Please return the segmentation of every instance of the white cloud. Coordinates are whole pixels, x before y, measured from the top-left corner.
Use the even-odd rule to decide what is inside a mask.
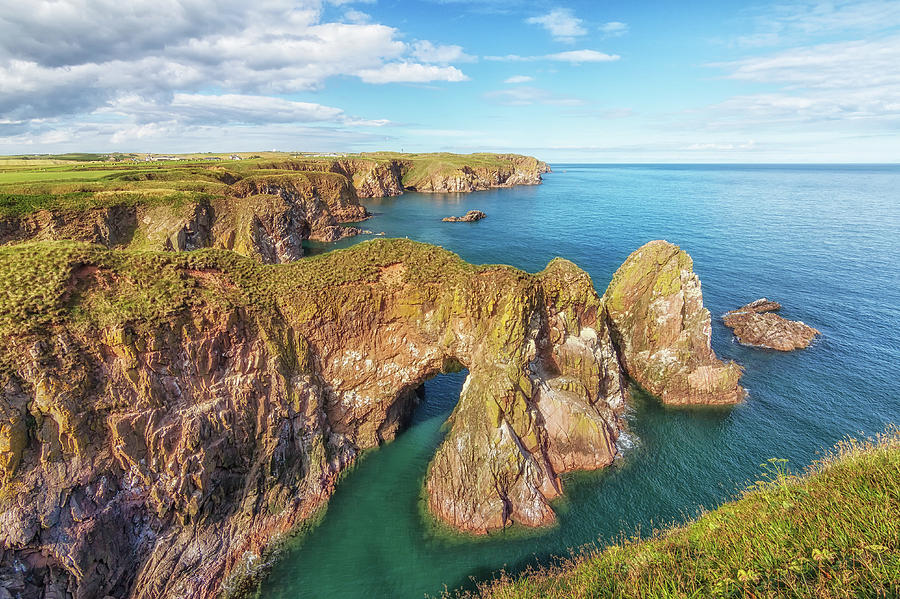
[[[452,66],[425,65],[417,63],[403,62],[386,64],[376,69],[365,69],[356,73],[364,82],[376,84],[397,83],[421,83],[437,81],[459,82],[468,80],[467,76],[457,68]]]
[[[444,64],[475,61],[475,57],[469,55],[464,52],[462,47],[457,45],[436,45],[429,41],[418,41],[412,44],[412,55],[415,59],[425,63],[437,63]]]
[[[612,55],[589,49],[576,50],[537,56],[524,56],[512,54],[501,56],[483,56],[484,60],[490,61],[513,62],[527,62],[545,60],[564,62],[575,64],[618,61],[621,57],[618,55]]]
[[[350,23],[359,24],[369,23],[372,19],[370,15],[364,12],[358,10],[350,9],[344,12],[344,19]]]
[[[622,22],[612,21],[606,23],[600,27],[600,31],[604,34],[605,37],[616,37],[621,36],[627,33],[629,29],[628,25]]]
[[[530,82],[534,80],[534,78],[530,76],[520,75],[515,75],[517,76],[512,76],[506,79],[503,83],[510,84],[517,84],[526,83]]]
[[[900,26],[900,4],[894,0],[834,0],[822,1],[816,0],[758,6],[748,11],[755,25],[755,32],[735,38],[737,45],[748,47],[770,46],[785,42],[805,41],[818,36],[831,35],[837,33],[885,31]]]
[[[620,55],[612,55],[593,50],[574,50],[552,54],[545,56],[546,59],[573,63],[602,62],[610,62],[620,60]]]
[[[579,106],[584,104],[583,100],[576,98],[561,96],[547,90],[539,88],[527,86],[518,86],[518,87],[501,90],[492,91],[485,94],[485,98],[495,101],[501,104],[512,106],[524,106],[538,104],[561,106]]]
[[[900,119],[900,72],[896,65],[900,64],[900,35],[875,41],[862,40],[801,47],[769,55],[709,65],[727,70],[726,78],[770,86],[780,84],[781,90],[736,96],[711,108],[710,126],[722,128],[752,127],[767,123],[806,123],[867,121],[896,124]]]
[[[346,5],[340,0],[180,0],[34,0],[5,7],[0,13],[0,114],[18,124],[5,125],[0,135],[31,129],[36,135],[51,127],[104,115],[118,115],[120,128],[132,124],[134,135],[148,135],[150,123],[285,123],[327,122],[339,126],[384,124],[383,120],[344,116],[340,109],[273,97],[321,88],[330,77],[349,75],[370,83],[464,81],[467,75],[448,63],[472,60],[459,46],[436,45],[424,39],[411,45],[402,40],[403,34],[393,27],[368,22],[367,15],[344,6],[346,22],[323,22],[323,3]],[[201,95],[211,89],[221,90],[224,95]]]
[[[539,25],[549,32],[556,41],[568,43],[574,42],[575,38],[586,35],[588,30],[583,26],[583,21],[575,16],[571,9],[555,8],[545,15],[533,17],[526,19],[526,23]]]

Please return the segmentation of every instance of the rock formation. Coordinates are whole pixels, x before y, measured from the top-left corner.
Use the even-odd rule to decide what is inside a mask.
[[[291,261],[303,256],[303,240],[332,241],[362,233],[362,229],[342,224],[360,221],[370,216],[358,199],[402,194],[406,188],[422,191],[471,191],[523,184],[540,184],[542,173],[550,171],[546,164],[527,156],[482,154],[466,155],[378,155],[366,158],[240,163],[240,171],[222,167],[170,166],[122,172],[121,166],[110,170],[110,176],[91,184],[80,185],[75,193],[63,183],[35,196],[14,186],[0,186],[0,195],[22,196],[26,207],[40,206],[23,212],[0,213],[0,245],[39,240],[78,240],[119,248],[179,251],[210,247],[226,248],[268,263]],[[68,195],[78,196],[70,201],[47,201],[48,197],[64,198]]]
[[[464,216],[458,217],[454,216],[446,217],[441,220],[444,222],[474,222],[482,219],[486,217],[486,214],[484,212],[477,210],[469,210]]]
[[[736,385],[708,385],[740,371],[719,363],[695,332],[704,324],[698,284],[685,254],[672,246],[645,246],[634,258],[650,271],[612,282],[608,310],[585,272],[559,258],[534,276],[506,266],[473,266],[442,249],[405,240],[379,240],[298,262],[269,266],[231,252],[209,249],[190,252],[121,252],[73,242],[23,244],[0,249],[0,365],[0,587],[19,597],[213,597],[233,589],[265,563],[266,549],[325,505],[341,472],[363,451],[393,438],[409,419],[420,383],[438,373],[466,366],[469,372],[447,434],[428,469],[425,484],[431,513],[457,529],[480,534],[514,522],[533,527],[555,519],[549,501],[562,493],[561,472],[603,467],[614,459],[625,390],[619,356],[627,357],[628,374],[638,381],[640,348],[671,349],[661,391],[664,399],[733,401]],[[678,322],[646,311],[663,300],[689,315]],[[661,296],[642,289],[669,275],[671,260],[679,268]],[[260,184],[250,197],[277,204],[273,188]]]
[[[820,332],[800,321],[790,321],[774,313],[781,309],[781,304],[762,297],[738,309],[725,314],[723,318],[725,325],[732,329],[739,342],[743,344],[785,351],[789,351],[807,347]]]
[[[745,391],[737,384],[742,369],[733,362],[726,364],[717,359],[711,347],[711,320],[709,311],[703,307],[701,287],[690,256],[673,244],[660,240],[649,242],[631,254],[615,274],[604,296],[614,339],[619,350],[619,357],[629,376],[642,387],[668,404],[690,404],[733,403],[742,400]]]

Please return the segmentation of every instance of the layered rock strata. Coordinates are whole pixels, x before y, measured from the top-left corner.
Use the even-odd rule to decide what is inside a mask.
[[[723,318],[724,324],[732,329],[739,342],[746,345],[764,347],[781,351],[789,351],[808,347],[820,332],[800,321],[790,321],[774,313],[782,308],[779,303],[762,298],[725,314]]]
[[[215,597],[234,588],[234,584],[260,567],[267,547],[323,507],[340,473],[363,451],[393,438],[409,419],[420,384],[437,373],[468,367],[468,375],[444,440],[428,468],[425,484],[430,511],[449,526],[479,534],[515,523],[536,527],[555,519],[549,502],[563,492],[560,473],[604,467],[614,459],[624,406],[625,376],[641,376],[632,356],[623,370],[619,358],[630,335],[670,336],[670,325],[625,328],[595,291],[587,273],[559,258],[534,276],[505,266],[474,266],[441,249],[404,240],[382,240],[294,263],[268,266],[228,251],[210,250],[183,253],[111,251],[79,243],[36,243],[0,249],[0,365],[0,587],[18,597]],[[608,299],[627,313],[646,299],[636,291]],[[715,367],[708,352],[697,366],[687,354],[674,355],[692,368]],[[690,274],[680,274],[684,286],[694,285]]]
[[[693,262],[688,254],[673,244],[658,240],[649,242],[631,254],[615,274],[604,295],[611,329],[618,348],[621,362],[632,379],[667,404],[705,404],[734,403],[743,399],[744,393],[738,382],[742,370],[736,363],[721,363],[711,348],[711,316],[703,304],[700,280],[693,271]]]

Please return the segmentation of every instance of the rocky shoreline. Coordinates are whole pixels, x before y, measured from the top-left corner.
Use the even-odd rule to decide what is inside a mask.
[[[399,155],[321,160],[287,160],[242,165],[239,172],[233,164],[213,167],[190,165],[152,171],[111,171],[111,179],[90,186],[80,185],[78,194],[93,194],[76,207],[47,207],[21,213],[0,215],[0,246],[30,241],[61,240],[85,241],[112,248],[181,251],[209,248],[227,249],[269,263],[285,263],[303,257],[303,240],[330,242],[364,233],[364,229],[348,225],[371,217],[359,199],[401,195],[407,191],[466,193],[498,187],[539,184],[550,167],[532,157],[509,154],[493,155]],[[128,186],[156,185],[159,180],[172,184],[172,199],[164,202],[153,196],[143,197]],[[17,188],[6,186],[1,191],[18,193]],[[200,192],[187,192],[180,189],[204,189]],[[28,193],[21,191],[23,199],[30,201]]]

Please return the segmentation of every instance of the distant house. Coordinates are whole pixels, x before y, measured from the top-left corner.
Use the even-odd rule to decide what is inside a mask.
[[[204,157],[204,160],[211,161],[216,161],[223,160],[219,157],[213,156],[211,157]]]
[[[230,156],[230,160],[242,160],[242,158],[238,155],[234,154]]]

